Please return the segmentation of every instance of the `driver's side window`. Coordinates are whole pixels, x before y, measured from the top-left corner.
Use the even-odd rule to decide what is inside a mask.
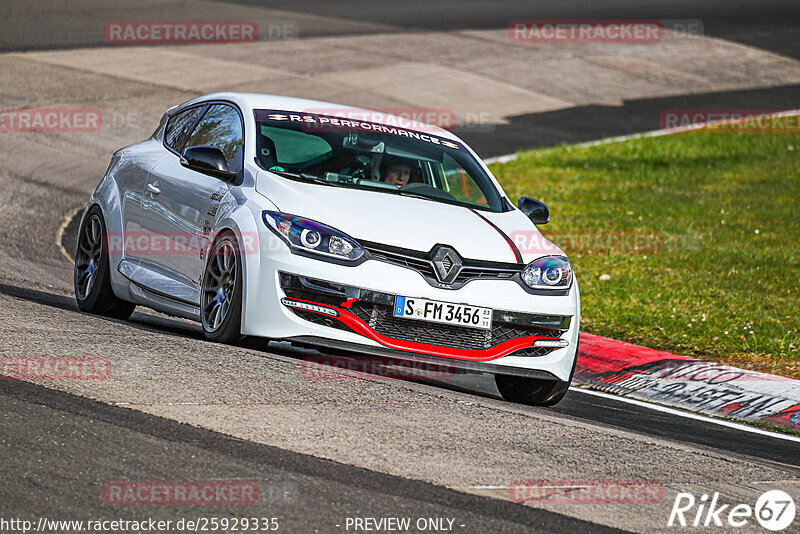
[[[206,146],[218,148],[224,155],[230,171],[237,172],[242,168],[243,158],[243,141],[242,124],[239,114],[232,106],[224,104],[215,104],[210,106],[191,134],[183,149],[200,146]]]

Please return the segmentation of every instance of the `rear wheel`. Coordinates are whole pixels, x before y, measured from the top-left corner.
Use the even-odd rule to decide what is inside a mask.
[[[237,241],[230,232],[221,235],[213,246],[207,260],[202,283],[201,298],[201,320],[205,336],[209,340],[224,343],[235,343],[241,340],[242,284],[242,264]]]
[[[113,293],[110,276],[110,264],[106,242],[106,229],[101,210],[95,206],[87,214],[79,230],[74,269],[74,288],[77,302],[80,310],[91,313],[119,319],[128,319],[136,306],[131,303],[120,299]]]
[[[509,375],[495,374],[495,381],[501,396],[508,401],[523,404],[548,407],[553,406],[562,400],[567,392],[574,374],[577,361],[578,347],[576,347],[576,355],[568,381],[539,379]]]

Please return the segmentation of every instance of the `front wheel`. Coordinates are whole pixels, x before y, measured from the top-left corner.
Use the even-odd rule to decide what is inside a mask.
[[[569,387],[570,382],[557,380],[547,380],[524,377],[497,374],[494,379],[503,399],[512,402],[536,406],[552,406],[558,403],[565,395]]]
[[[544,407],[553,406],[560,402],[567,393],[575,371],[579,351],[579,347],[576,347],[575,357],[569,379],[568,381],[538,379],[509,375],[495,374],[495,381],[498,389],[504,400],[517,403]]]
[[[201,321],[206,339],[222,343],[235,343],[241,340],[242,289],[242,263],[238,245],[234,235],[230,233],[224,233],[216,241],[210,251],[203,276],[201,294]]]

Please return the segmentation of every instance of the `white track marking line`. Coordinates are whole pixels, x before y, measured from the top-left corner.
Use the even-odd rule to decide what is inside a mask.
[[[484,164],[488,166],[495,163],[506,163],[510,161],[517,160],[518,156],[517,152],[512,154],[503,155],[485,159],[483,159]]]
[[[659,404],[647,402],[594,390],[584,389],[579,387],[571,386],[570,390],[630,404],[686,418],[693,419],[752,433],[800,443],[800,436],[796,436],[763,430],[744,424],[732,422],[678,409],[672,408]]]
[[[734,124],[738,122],[743,122],[748,119],[744,118],[738,121],[714,121],[687,126],[666,129],[662,129],[620,136],[605,138],[593,141],[569,145],[580,148],[588,147],[626,141],[636,139],[662,136],[702,129],[702,128],[724,124]],[[514,153],[483,159],[484,164],[488,166],[495,163],[505,163],[518,159],[518,153]],[[774,117],[792,116],[800,114],[800,109],[794,109],[768,115]]]
[[[69,211],[64,217],[55,235],[55,243],[59,250],[70,263],[74,264],[74,260],[62,245],[63,234],[71,219],[81,210],[85,208],[81,206]]]

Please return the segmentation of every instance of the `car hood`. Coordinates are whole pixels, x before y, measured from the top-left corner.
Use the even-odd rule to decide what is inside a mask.
[[[257,178],[256,190],[271,201],[282,212],[309,218],[333,227],[356,239],[425,252],[429,251],[437,244],[450,245],[464,258],[487,261],[514,263],[518,261],[509,239],[517,242],[524,262],[549,254],[563,255],[562,251],[547,241],[524,214],[517,210],[501,213],[474,211],[469,208],[409,197],[403,197],[387,193],[301,182],[260,171]]]

